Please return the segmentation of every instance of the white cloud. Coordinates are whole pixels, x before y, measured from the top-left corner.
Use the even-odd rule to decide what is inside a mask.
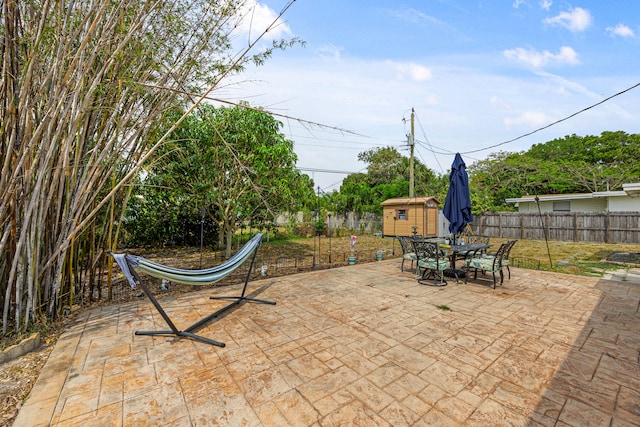
[[[418,81],[426,81],[432,79],[432,70],[426,67],[415,64],[410,64],[410,74],[413,80]]]
[[[520,5],[526,4],[526,1],[524,0],[514,0],[513,4],[513,8],[518,9]]]
[[[552,122],[552,119],[545,113],[541,111],[527,111],[514,118],[505,118],[504,121],[505,126],[508,128],[519,125],[524,125],[534,127],[539,127],[543,126]]]
[[[238,25],[238,29],[242,32],[249,35],[253,39],[259,36],[277,19],[277,23],[273,26],[265,36],[268,39],[276,39],[291,34],[290,28],[284,21],[279,18],[277,13],[267,5],[259,3],[255,0],[248,0],[242,4],[239,14],[242,18]]]
[[[564,27],[572,32],[581,32],[586,30],[592,23],[592,17],[589,11],[586,10],[579,7],[576,7],[567,12],[562,12],[555,16],[544,20],[545,24]]]
[[[425,96],[423,100],[426,105],[434,106],[439,104],[439,100],[437,96],[433,94],[429,94]]]
[[[567,64],[574,65],[579,63],[578,55],[571,47],[563,46],[557,54],[552,53],[546,50],[541,52],[533,49],[517,48],[503,51],[503,53],[506,58],[521,62],[536,68],[540,68],[550,64]]]
[[[431,80],[433,74],[431,69],[427,67],[413,63],[395,63],[395,68],[399,73],[401,77],[408,75],[410,79],[414,81],[421,82]]]
[[[539,3],[540,7],[543,9],[548,11],[552,5],[552,1],[550,0],[541,0]]]
[[[470,41],[469,37],[455,27],[446,22],[413,8],[406,9],[392,10],[387,11],[388,15],[396,20],[413,24],[418,25],[419,28],[424,28],[440,32],[440,37],[452,37],[462,41]]]
[[[495,107],[501,110],[507,111],[511,111],[512,109],[510,105],[505,101],[504,100],[497,96],[492,96],[490,100],[490,104],[494,107]]]
[[[387,13],[391,16],[401,20],[413,23],[421,23],[441,27],[447,26],[447,24],[440,20],[436,18],[418,10],[411,8],[406,9],[398,10],[391,10]]]
[[[614,27],[607,27],[606,30],[612,37],[627,37],[634,38],[635,34],[633,30],[629,27],[623,24],[618,24]]]
[[[325,60],[330,61],[336,61],[341,59],[341,54],[344,49],[340,47],[330,44],[328,44],[319,48],[316,52],[319,56]]]

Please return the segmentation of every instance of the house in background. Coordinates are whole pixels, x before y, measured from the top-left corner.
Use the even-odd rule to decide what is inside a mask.
[[[419,234],[425,237],[434,237],[438,236],[438,209],[439,201],[433,197],[413,197],[411,198],[399,198],[389,199],[381,203],[383,210],[383,236],[387,236],[392,237]]]
[[[538,197],[540,212],[640,212],[640,183],[623,184],[623,191],[608,191],[589,193],[548,195],[539,195]],[[538,212],[538,205],[534,195],[527,195],[519,198],[511,198],[504,200],[508,203],[515,203],[518,208],[518,212],[527,213]]]

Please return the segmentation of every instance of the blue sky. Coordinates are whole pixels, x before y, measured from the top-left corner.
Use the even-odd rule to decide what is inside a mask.
[[[640,134],[640,87],[551,127],[509,143],[503,144],[582,110],[640,82],[638,59],[640,55],[640,3],[636,0],[594,0],[575,2],[543,0],[481,1],[454,0],[396,1],[297,0],[289,7],[273,36],[300,37],[307,45],[277,52],[264,66],[249,69],[235,80],[239,83],[219,89],[214,95],[232,101],[243,100],[272,112],[284,123],[283,132],[294,141],[299,165],[326,192],[337,189],[346,172],[364,171],[366,165],[356,160],[359,152],[378,147],[394,146],[406,155],[411,109],[415,110],[416,157],[437,173],[447,173],[456,152],[460,152],[468,165],[500,150],[512,152],[527,150],[531,145],[570,135],[597,135],[606,130]],[[251,30],[237,38],[245,42],[267,25],[288,2],[284,0],[252,1]]]

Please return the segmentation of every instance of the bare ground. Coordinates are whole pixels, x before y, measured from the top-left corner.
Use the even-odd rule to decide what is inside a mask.
[[[34,351],[9,362],[0,365],[0,427],[10,426],[27,398],[65,325],[71,319],[64,319],[48,329],[42,345]],[[521,241],[514,248],[513,256],[524,256],[536,258],[543,262],[547,259],[549,250],[554,261],[566,258],[580,258],[586,261],[606,260],[613,263],[622,261],[626,263],[640,263],[640,245],[616,245],[551,242],[548,250],[544,242],[530,241]],[[302,239],[284,243],[280,242],[266,243],[260,250],[260,255],[267,258],[280,257],[292,257],[319,253],[319,257],[326,259],[330,251],[336,264],[342,263],[345,254],[350,253],[349,235],[337,238]],[[198,268],[201,259],[199,248],[172,248],[158,251],[144,250],[131,250],[157,262],[174,265],[176,259],[180,259],[180,266],[184,268]],[[358,261],[364,262],[374,261],[370,255],[378,250],[384,250],[386,259],[395,252],[395,256],[401,256],[401,250],[398,244],[391,239],[372,236],[359,236],[357,246],[358,254],[369,254]],[[139,294],[129,291],[121,294],[111,302],[103,301],[91,304],[79,309],[92,309],[98,304],[117,304],[136,298]],[[220,262],[220,254],[205,250],[202,257],[203,266],[215,265]],[[170,297],[176,293],[188,292],[192,286],[173,287],[169,292],[162,294],[162,298]],[[293,268],[269,272],[269,275],[280,275],[296,273],[301,270]],[[580,271],[569,271],[565,273],[580,274]],[[72,318],[78,311],[74,310],[71,314]],[[496,244],[501,243],[500,239],[495,239]]]
[[[119,304],[139,297],[139,293],[129,289],[121,278],[122,292],[110,302],[104,300],[90,304],[77,310],[73,310],[70,318],[66,318],[53,325],[47,330],[42,343],[36,350],[8,362],[0,364],[0,427],[11,426],[22,405],[26,400],[30,392],[64,328],[71,318],[81,310],[94,308],[99,304]],[[322,252],[321,256],[327,258],[330,249],[334,257],[334,264],[340,263],[344,254],[350,252],[349,236],[331,239],[324,237],[316,240],[310,239],[301,239],[286,243],[278,242],[271,244],[265,243],[259,252],[262,257],[269,259],[281,256],[287,257],[310,256],[316,251]],[[129,252],[138,254],[155,261],[169,265],[175,265],[178,259],[181,268],[198,268],[200,263],[200,248],[171,248],[162,250],[153,250],[133,249]],[[393,240],[370,236],[362,236],[358,238],[357,248],[360,253],[372,253],[379,249],[384,249],[389,256],[392,252]],[[202,260],[204,267],[220,263],[221,255],[210,250],[204,250]],[[158,298],[167,298],[178,293],[187,292],[193,288],[191,286],[170,286],[170,291],[162,293]],[[290,274],[300,271],[296,268],[286,268],[276,271],[269,271],[270,276]],[[400,250],[396,242],[396,251]]]
[[[49,330],[47,337],[43,338],[43,343],[35,350],[13,360],[0,364],[0,426],[10,426],[17,415],[22,405],[28,396],[40,373],[54,347],[57,340],[63,330],[62,322]]]

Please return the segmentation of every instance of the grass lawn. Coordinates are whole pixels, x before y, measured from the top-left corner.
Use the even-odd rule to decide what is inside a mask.
[[[511,258],[525,268],[529,265],[539,265],[540,269],[570,274],[587,275],[602,275],[604,271],[618,269],[640,264],[640,245],[632,244],[581,243],[552,241],[548,241],[548,249],[545,241],[529,240],[519,240],[512,250]],[[324,260],[331,251],[333,259],[343,259],[350,251],[349,236],[329,238],[324,236],[318,239],[308,238],[295,238],[264,242],[260,252],[262,256],[281,256],[288,257],[319,254]],[[373,261],[376,250],[383,250],[386,258],[403,255],[399,243],[391,238],[384,238],[368,235],[359,235],[356,248],[363,261]],[[495,249],[508,239],[492,238],[490,242]],[[613,256],[616,254],[629,254],[625,256]],[[628,263],[623,265],[620,261]]]
[[[548,241],[548,249],[545,241],[531,240],[519,240],[511,252],[511,258],[526,258],[538,260],[540,264],[540,269],[570,274],[587,275],[601,276],[606,270],[612,270],[640,264],[640,245],[570,242]],[[507,239],[492,239],[492,243],[497,244],[501,243]],[[627,256],[614,256],[617,254],[630,254]],[[615,260],[626,261],[626,265]],[[551,263],[549,258],[550,253]]]

